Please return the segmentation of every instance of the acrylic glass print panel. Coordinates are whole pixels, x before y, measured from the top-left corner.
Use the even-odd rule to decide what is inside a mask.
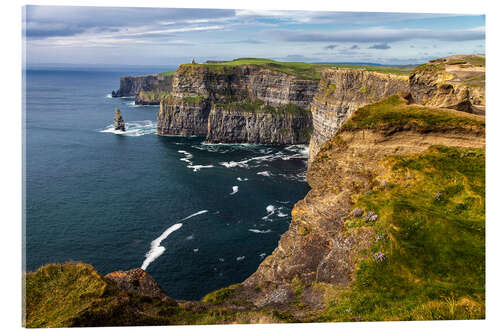
[[[26,327],[165,325],[462,319],[482,319],[485,315],[485,15],[476,15],[192,9],[26,6],[23,13],[25,122],[24,323]]]

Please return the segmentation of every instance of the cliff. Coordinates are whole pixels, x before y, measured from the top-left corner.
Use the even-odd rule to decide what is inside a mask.
[[[480,319],[485,318],[485,116],[474,114],[474,109],[484,107],[484,95],[479,95],[484,87],[479,78],[458,72],[481,72],[482,61],[475,56],[442,59],[418,68],[409,77],[356,69],[325,69],[320,81],[253,65],[208,67],[197,65],[182,66],[174,76],[171,93],[164,97],[158,117],[158,135],[203,135],[210,141],[292,143],[305,140],[312,129],[310,163],[306,179],[311,189],[304,199],[295,204],[289,229],[281,238],[276,249],[260,265],[255,273],[241,283],[214,291],[198,302],[168,301],[160,289],[138,270],[111,273],[105,279],[88,265],[49,265],[26,275],[26,325],[30,327],[62,326],[196,324],[337,321]],[[311,113],[297,99],[300,94],[311,103]],[[275,91],[274,84],[282,84],[281,89],[295,88],[286,92]]]
[[[442,312],[446,305],[442,300],[444,296],[474,308],[474,313],[462,309],[461,317],[484,316],[484,144],[484,118],[457,111],[410,105],[407,100],[396,95],[358,109],[333,137],[322,146],[308,170],[307,180],[312,190],[294,206],[290,229],[282,236],[276,249],[242,285],[242,290],[256,290],[253,296],[246,297],[259,307],[285,307],[299,319],[314,317],[318,320],[385,320],[438,319],[431,314],[434,309],[443,318],[458,318]]]
[[[222,65],[199,65],[187,64],[179,67],[173,78],[171,96],[164,98],[159,109],[157,134],[162,135],[192,135],[205,136],[208,142],[217,142],[234,143],[247,142],[271,144],[302,143],[308,142],[311,124],[311,118],[308,111],[310,102],[317,90],[318,82],[313,80],[306,80],[293,75],[255,65],[228,66]]]
[[[161,97],[166,93],[170,92],[172,88],[172,75],[168,74],[151,74],[153,75],[135,76],[124,76],[120,78],[120,87],[116,92],[112,91],[112,97],[136,97],[136,104],[155,105],[159,104]]]
[[[313,121],[313,131],[309,146],[309,163],[311,163],[322,145],[334,135],[345,121],[348,119],[355,110],[363,106],[402,91],[409,91],[409,81],[407,76],[403,75],[397,75],[357,69],[325,69],[322,74],[318,90],[311,103],[311,109]]]
[[[410,89],[416,103],[434,107],[449,108],[476,114],[485,114],[485,55],[456,55],[454,56],[438,59],[417,67],[410,76]]]

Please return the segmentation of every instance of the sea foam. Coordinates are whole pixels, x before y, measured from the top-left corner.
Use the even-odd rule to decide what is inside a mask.
[[[233,186],[232,189],[232,193],[231,191],[230,195],[234,195],[235,194],[239,191],[239,187],[237,186]]]
[[[146,270],[150,263],[155,260],[165,252],[166,248],[163,246],[161,246],[161,242],[167,238],[170,234],[179,229],[184,225],[181,223],[176,223],[167,229],[157,238],[152,241],[151,244],[150,250],[146,253],[145,258],[146,258],[143,263],[141,267],[144,270]],[[203,214],[208,212],[208,210],[201,210],[182,219],[179,221],[184,221],[198,215]]]
[[[139,121],[129,122],[125,123],[126,131],[115,130],[114,126],[113,124],[106,127],[107,128],[98,131],[101,133],[108,133],[120,135],[125,136],[141,136],[156,133],[157,124],[149,120],[145,120],[143,121]]]

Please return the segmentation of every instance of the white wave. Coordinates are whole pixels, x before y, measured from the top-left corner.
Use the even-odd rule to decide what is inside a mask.
[[[150,263],[163,254],[166,247],[160,246],[161,242],[169,236],[173,232],[181,228],[183,224],[181,223],[176,223],[163,232],[160,237],[157,238],[151,242],[151,247],[149,251],[145,255],[146,258],[143,263],[141,267],[144,270],[146,270]],[[179,221],[184,221],[198,215],[203,214],[208,212],[208,210],[201,210],[182,219]]]
[[[178,150],[178,152],[184,154],[185,156],[185,158],[189,159],[193,158],[193,155],[190,153],[186,151],[182,150]]]
[[[139,121],[129,122],[125,123],[126,131],[115,130],[113,124],[108,126],[104,129],[98,131],[101,133],[109,133],[126,136],[141,136],[151,134],[155,134],[157,125],[156,123],[149,120],[145,120],[143,121]]]
[[[264,259],[265,255],[266,257],[266,253],[261,253],[260,255],[259,253],[259,258],[260,256],[261,260]]]
[[[193,249],[193,253],[194,251],[195,253],[199,251],[199,250],[200,249],[197,248]]]
[[[246,181],[248,181],[248,178],[245,178],[237,177],[237,180],[241,182]]]
[[[301,154],[302,155],[306,157],[308,156],[309,150],[309,146],[307,145],[293,145],[285,147],[286,150]]]
[[[193,240],[194,239],[194,235],[190,235],[186,237],[186,240]]]
[[[237,261],[241,261],[241,260],[245,259],[245,256],[240,256],[236,258]]]
[[[232,193],[231,191],[230,195],[234,195],[235,194],[239,191],[239,187],[237,186],[233,186],[232,189]]]
[[[268,233],[272,231],[269,229],[265,230],[251,229],[247,229],[250,231],[254,233]]]
[[[107,94],[106,93],[106,98],[113,98],[111,93]]]
[[[263,171],[261,172],[257,172],[256,174],[264,176],[269,177],[273,174],[268,171]]]
[[[208,210],[201,210],[182,219],[179,221],[184,221],[198,215],[200,215],[208,212]]]
[[[211,165],[189,165],[186,167],[193,169],[194,172],[196,172],[203,168],[212,168],[215,166]]]
[[[284,217],[288,216],[288,214],[282,213],[280,210],[277,215],[279,217]]]
[[[177,230],[182,227],[182,223],[177,223],[170,227],[162,233],[162,235],[151,242],[151,246],[150,251],[147,252],[145,256],[146,258],[143,263],[141,267],[144,270],[146,270],[150,263],[163,254],[166,247],[160,246],[161,242],[169,236],[173,232]]]
[[[269,220],[267,219],[271,220],[268,218],[274,214],[276,210],[274,206],[273,205],[269,205],[266,208],[266,210],[268,213],[266,216],[262,217],[262,220]]]
[[[289,201],[282,201],[276,200],[276,202],[284,204],[291,202]]]

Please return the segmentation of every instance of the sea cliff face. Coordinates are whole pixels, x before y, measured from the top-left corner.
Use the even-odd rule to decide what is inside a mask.
[[[136,97],[136,104],[148,105],[159,104],[162,94],[158,94],[158,92],[167,93],[171,91],[172,85],[172,76],[169,76],[161,74],[151,74],[153,75],[135,76],[125,76],[120,78],[120,87],[116,92],[112,91],[112,97]]]
[[[341,126],[351,115],[355,110],[365,105],[381,99],[404,90],[409,90],[409,82],[407,76],[388,74],[356,69],[328,69],[323,71],[317,94],[314,97],[311,103],[311,109],[313,121],[313,130],[309,148],[309,163],[311,163],[322,145],[328,140],[333,137]]]
[[[434,107],[449,108],[476,114],[485,114],[485,55],[457,55],[449,57],[435,60],[428,63],[417,67],[410,77],[410,89],[416,103]]]
[[[217,107],[213,107],[209,114],[208,121],[208,132],[205,141],[213,143],[256,143],[279,144],[300,144],[308,141],[312,127],[312,120],[310,112],[295,113],[259,112],[233,111]]]
[[[295,76],[250,65],[232,67],[197,65],[181,65],[173,77],[171,97],[163,99],[158,116],[158,135],[184,135],[189,132],[193,135],[206,136],[208,142],[240,143],[247,142],[269,144],[308,143],[311,123],[309,105],[317,89],[318,81],[300,79]]]

